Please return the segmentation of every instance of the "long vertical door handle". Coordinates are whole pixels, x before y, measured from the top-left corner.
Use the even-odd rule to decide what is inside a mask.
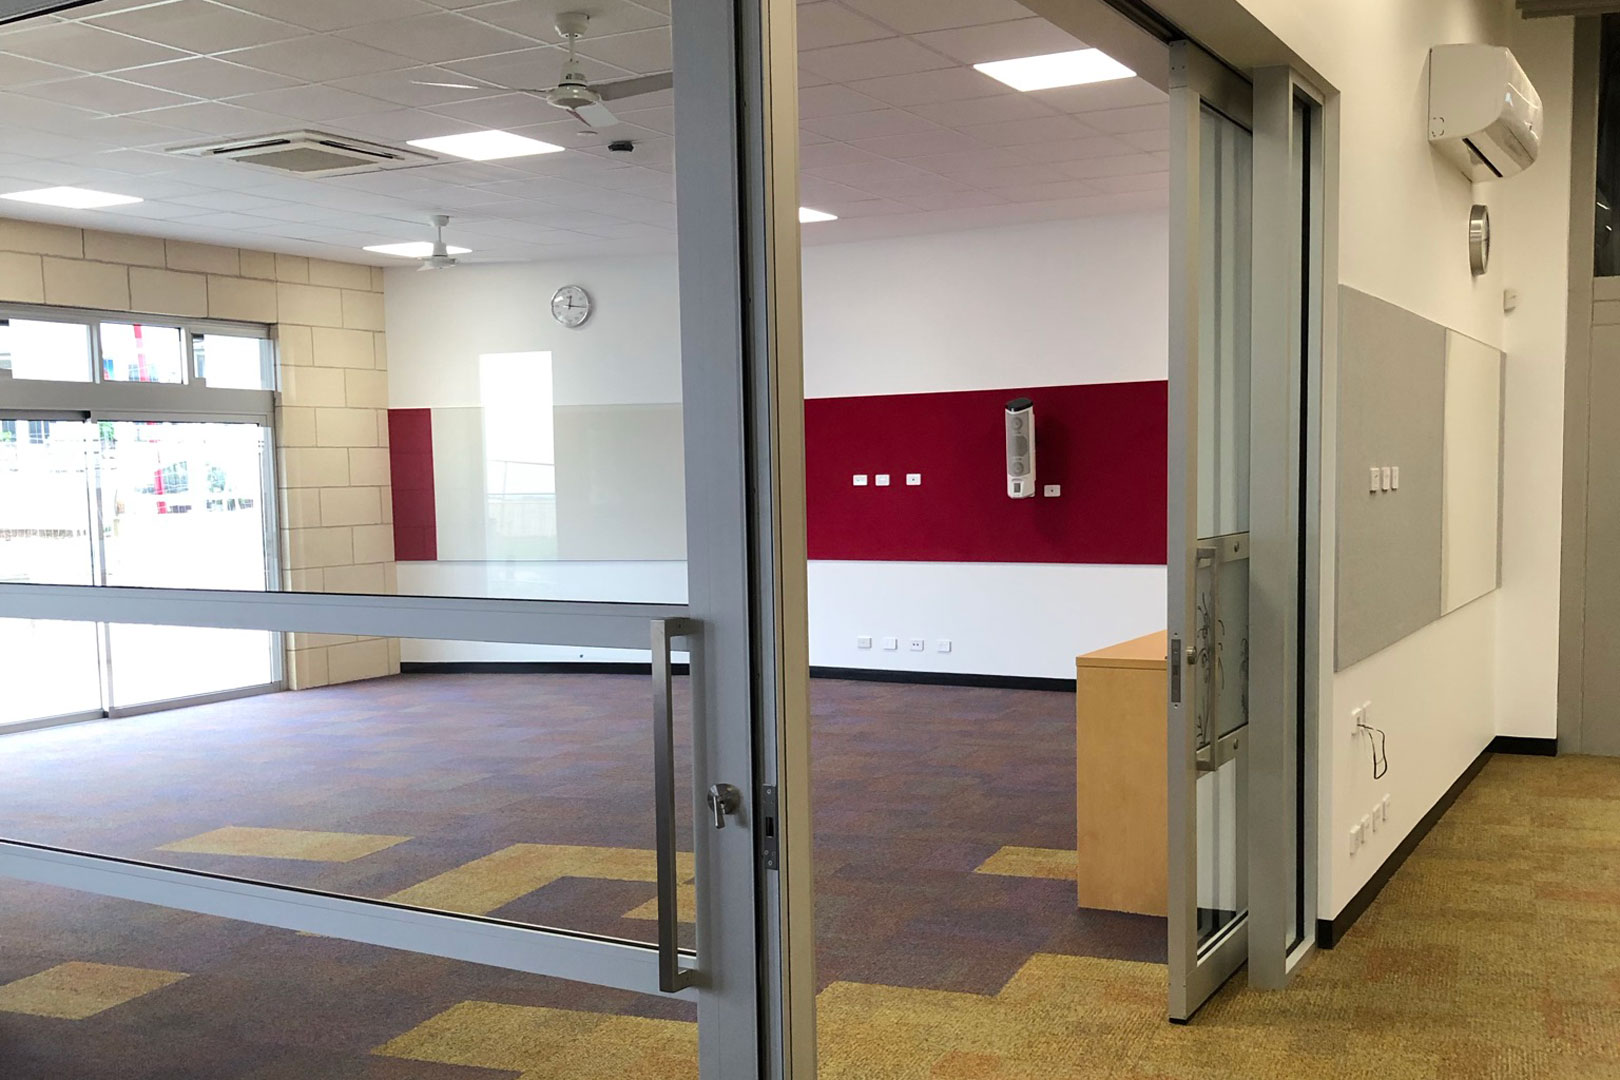
[[[676,850],[676,798],[671,647],[672,638],[691,635],[696,625],[692,620],[675,618],[652,620],[651,628],[654,733],[656,878],[656,897],[659,989],[672,994],[691,984],[691,972],[679,966],[678,876]]]

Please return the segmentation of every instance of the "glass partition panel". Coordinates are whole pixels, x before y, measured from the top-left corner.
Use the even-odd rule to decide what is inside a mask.
[[[0,815],[6,838],[255,880],[648,943],[656,943],[653,688],[646,651],[392,639],[287,633],[288,681],[307,689],[225,700],[97,722],[0,735]],[[113,695],[165,696],[209,690],[207,679],[266,662],[265,637],[250,632],[116,625],[110,629],[114,660]],[[676,654],[675,702],[678,880],[683,943],[691,946],[694,905],[689,694]],[[78,706],[75,687],[40,685],[40,712]]]
[[[91,382],[93,374],[90,349],[89,326],[82,324],[23,319],[0,319],[0,371],[9,371],[13,378],[21,379],[78,382]]]
[[[95,623],[0,618],[0,727],[102,711],[104,704],[101,688],[101,635]]]
[[[0,905],[10,927],[26,928],[26,946],[15,933],[5,958],[8,1080],[104,1077],[206,1077],[210,1080],[349,1080],[477,1080],[621,1077],[625,1080],[697,1080],[697,1006],[691,1002],[613,989],[171,909],[12,879],[0,879]]]

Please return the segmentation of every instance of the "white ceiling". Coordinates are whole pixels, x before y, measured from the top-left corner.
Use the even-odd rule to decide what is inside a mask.
[[[99,211],[60,211],[7,201],[0,214],[235,245],[389,263],[358,250],[365,245],[428,237],[427,214],[452,213],[451,240],[474,249],[473,262],[654,250],[673,244],[673,98],[669,92],[616,102],[623,124],[590,137],[574,121],[531,95],[422,87],[411,80],[491,82],[506,86],[548,86],[558,78],[564,56],[552,23],[558,10],[591,12],[590,34],[580,47],[589,79],[613,79],[670,67],[668,0],[104,0],[53,16],[0,28],[0,192],[67,184],[141,196],[146,202]],[[800,0],[802,202],[842,219],[805,228],[806,241],[843,240],[1163,207],[1167,185],[1167,112],[1163,93],[1139,79],[1021,94],[971,69],[972,63],[1079,48],[1081,43],[1009,0]],[[498,127],[567,146],[570,152],[486,163],[450,162],[403,170],[309,181],[232,163],[178,157],[164,151],[182,144],[309,127],[387,143]],[[635,140],[634,154],[611,153],[608,138]]]

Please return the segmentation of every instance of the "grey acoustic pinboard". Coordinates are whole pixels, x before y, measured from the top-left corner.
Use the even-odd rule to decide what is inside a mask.
[[[1446,329],[1405,309],[1347,287],[1341,287],[1338,407],[1338,506],[1335,667],[1341,671],[1441,617],[1442,573]],[[1369,489],[1369,468],[1396,464],[1402,470],[1398,492],[1372,494]]]

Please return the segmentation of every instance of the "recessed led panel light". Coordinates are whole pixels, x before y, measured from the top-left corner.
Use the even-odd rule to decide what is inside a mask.
[[[805,207],[799,207],[799,223],[811,223],[837,220],[837,215]]]
[[[975,69],[1019,91],[1031,91],[1109,81],[1133,77],[1136,73],[1098,49],[1088,48],[1066,52],[975,64]]]
[[[433,243],[426,241],[407,242],[366,246],[363,250],[381,254],[409,258],[425,258],[433,254]],[[471,254],[471,249],[448,244],[447,252],[451,255]]]
[[[476,132],[435,137],[409,141],[409,145],[474,161],[486,161],[559,152],[564,151],[564,147],[500,130],[489,130]]]
[[[55,187],[4,194],[0,198],[57,207],[76,209],[90,209],[143,202],[142,198],[75,187]]]

